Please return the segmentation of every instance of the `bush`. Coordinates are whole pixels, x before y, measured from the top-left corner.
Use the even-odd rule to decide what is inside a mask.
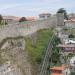
[[[31,60],[31,63],[37,62],[35,63],[40,64],[42,60],[42,58],[45,52],[45,50],[48,44],[50,37],[52,37],[52,30],[50,29],[44,29],[42,30],[37,31],[37,37],[35,46],[36,46],[35,48],[32,44],[32,43],[31,39],[27,37],[26,39],[25,37],[26,45],[26,50],[27,50]]]
[[[69,37],[70,38],[74,38],[74,35],[70,34]]]
[[[28,20],[24,17],[22,17],[19,21],[19,22],[23,22]]]

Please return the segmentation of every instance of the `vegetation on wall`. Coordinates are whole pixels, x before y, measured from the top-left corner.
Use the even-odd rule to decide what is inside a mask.
[[[21,17],[19,21],[20,22],[28,21],[27,20],[25,17]]]
[[[59,51],[60,51],[59,47],[58,49],[57,46],[60,42],[60,39],[56,37],[55,38],[53,43],[52,54],[50,60],[50,64],[51,62],[50,66],[56,66],[61,64]]]
[[[0,15],[0,24],[1,24],[3,19],[2,15]]]
[[[40,64],[42,59],[42,57],[44,53],[46,47],[47,47],[49,40],[52,35],[52,30],[50,29],[45,29],[37,31],[37,36],[36,45],[34,47],[32,44],[31,39],[27,37],[25,38],[26,44],[26,50],[28,51],[29,55],[31,58],[32,63],[34,63],[34,62],[38,64]]]
[[[69,38],[75,38],[75,37],[72,33],[71,35],[70,33]]]
[[[1,14],[0,15],[0,25],[4,25],[3,18]]]

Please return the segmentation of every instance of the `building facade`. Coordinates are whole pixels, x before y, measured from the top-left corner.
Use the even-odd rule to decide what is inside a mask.
[[[68,52],[75,53],[75,44],[59,44],[58,46],[62,51],[63,52]]]
[[[75,56],[71,58],[70,61],[70,68],[72,75],[75,75]]]
[[[44,20],[42,19],[47,19],[51,17],[51,14],[49,13],[43,13],[39,15],[39,19]]]
[[[70,69],[66,66],[68,65],[64,65],[62,64],[61,66],[55,67],[50,68],[51,72],[51,75],[70,75]]]
[[[75,20],[66,20],[65,23],[65,27],[69,29],[75,29]]]

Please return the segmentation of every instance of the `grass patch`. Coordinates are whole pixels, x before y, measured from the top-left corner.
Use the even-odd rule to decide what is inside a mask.
[[[35,63],[40,64],[42,59],[42,57],[44,53],[45,49],[47,46],[50,39],[52,35],[52,30],[50,29],[43,29],[36,32],[37,33],[37,37],[35,47],[32,45],[32,42],[30,38],[28,37],[25,38],[26,43],[26,47],[25,45],[27,52],[28,50],[29,57],[30,55],[31,63],[34,64]]]

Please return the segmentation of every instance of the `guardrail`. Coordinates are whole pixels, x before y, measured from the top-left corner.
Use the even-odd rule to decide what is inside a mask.
[[[55,37],[54,33],[52,37],[50,40],[46,49],[46,51],[42,64],[42,66],[41,66],[39,75],[50,75],[48,73],[49,61],[50,57],[51,57],[53,45]]]

